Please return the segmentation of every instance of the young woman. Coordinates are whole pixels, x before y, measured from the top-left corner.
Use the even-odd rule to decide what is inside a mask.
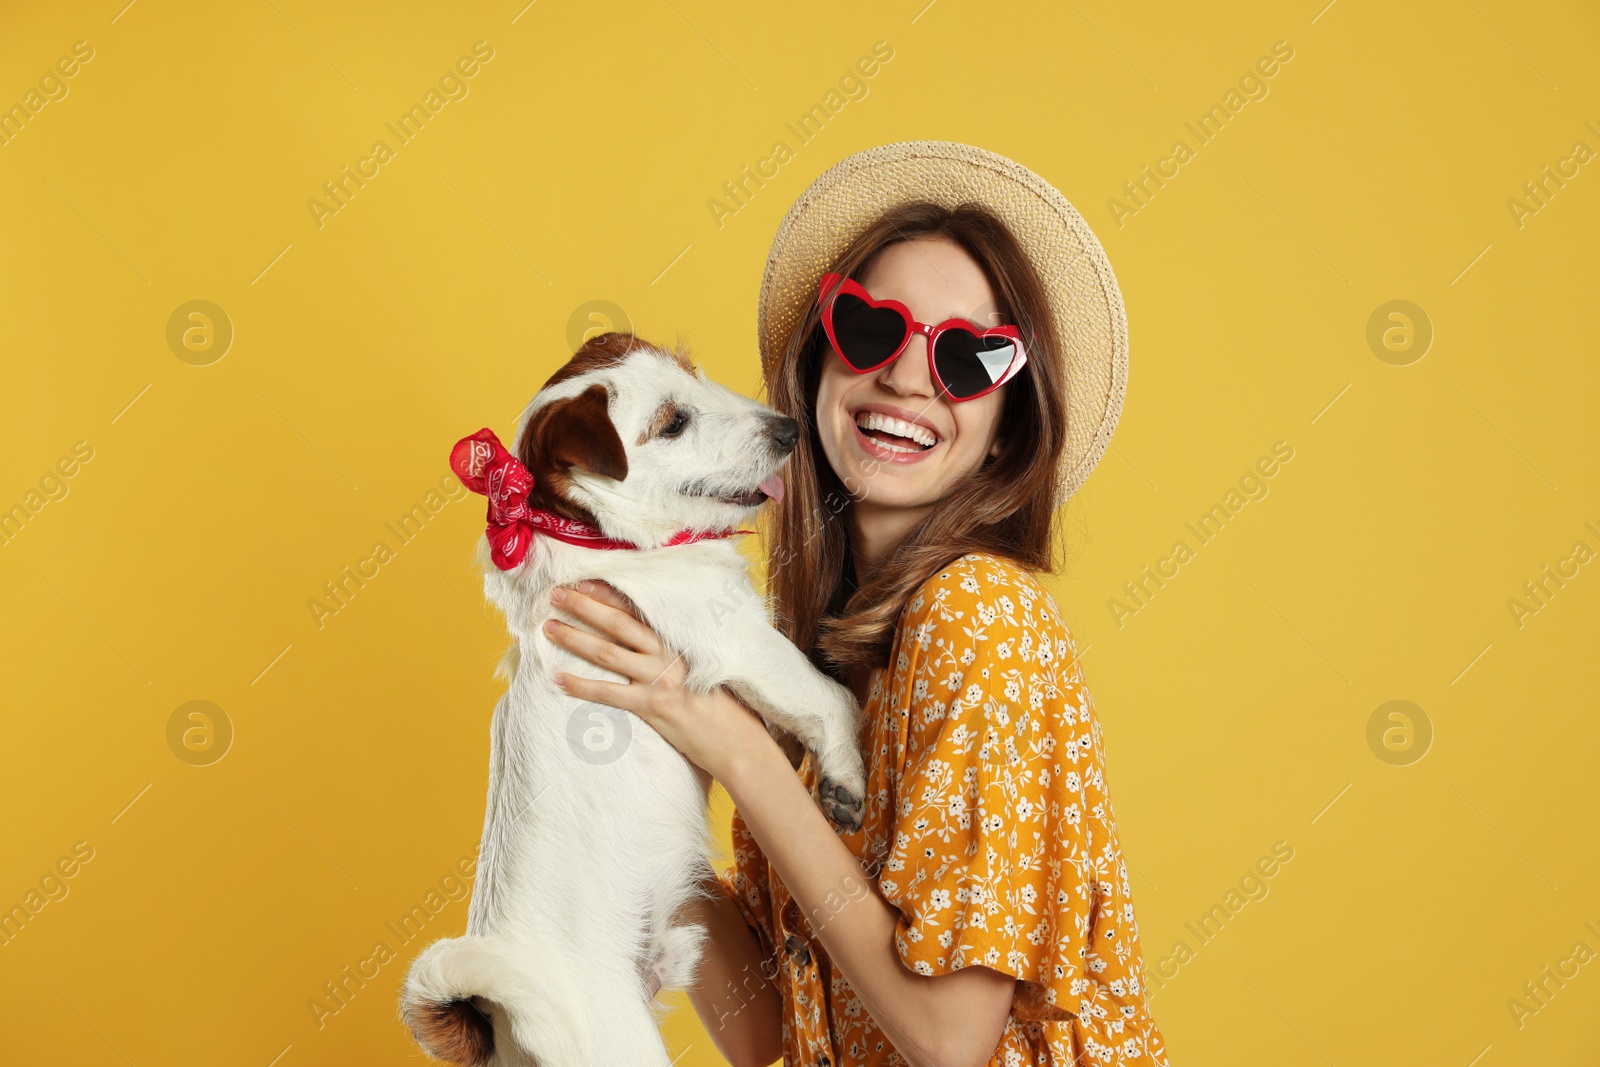
[[[551,623],[554,641],[633,680],[624,685],[558,675],[569,693],[637,713],[733,797],[735,863],[697,908],[709,938],[691,1003],[731,1064],[915,1065],[1166,1064],[1163,1042],[1147,1008],[1139,938],[1106,784],[1100,732],[1071,636],[1052,598],[1030,572],[1054,567],[1053,514],[1097,460],[1119,412],[1127,358],[1120,297],[1097,241],[1061,195],[1019,164],[971,147],[921,141],[863,152],[827,172],[797,203],[776,239],[761,297],[764,368],[771,405],[804,427],[769,534],[768,582],[779,626],[822,669],[851,686],[862,706],[868,781],[861,828],[836,830],[817,807],[810,759],[782,747],[730,693],[686,690],[683,667],[608,586],[556,590],[559,603],[599,633]]]

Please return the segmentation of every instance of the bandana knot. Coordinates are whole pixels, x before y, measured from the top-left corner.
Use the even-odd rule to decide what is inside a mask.
[[[490,543],[493,562],[502,571],[513,568],[521,562],[532,542],[534,509],[526,501],[535,483],[533,476],[502,444],[492,430],[486,428],[457,442],[450,455],[450,466],[466,488],[487,497],[487,523],[486,536]]]

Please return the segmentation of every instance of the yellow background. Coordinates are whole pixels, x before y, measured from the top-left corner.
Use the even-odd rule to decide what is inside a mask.
[[[574,311],[606,299],[648,338],[687,337],[711,374],[756,392],[755,301],[767,243],[796,194],[846,153],[926,136],[975,143],[1015,158],[1057,184],[1103,238],[1127,300],[1132,342],[1130,391],[1113,449],[1067,510],[1074,557],[1049,584],[1073,625],[1107,736],[1113,793],[1151,967],[1184,940],[1193,951],[1153,998],[1174,1064],[1580,1064],[1600,1054],[1600,964],[1589,963],[1518,1024],[1506,1003],[1600,928],[1595,682],[1600,566],[1591,562],[1519,626],[1506,603],[1581,541],[1600,551],[1593,344],[1600,164],[1590,162],[1519,228],[1506,202],[1580,141],[1600,150],[1600,12],[1580,3],[1238,4],[1224,12],[1107,4],[757,5],[696,1],[329,6],[290,0],[107,3],[8,5],[0,20],[0,105],[18,101],[81,39],[95,54],[0,152],[1,507],[19,503],[79,440],[94,454],[0,551],[4,693],[0,907],[20,902],[79,840],[95,855],[0,953],[0,1058],[8,1063],[312,1065],[420,1061],[394,1011],[415,941],[319,1028],[309,1005],[477,845],[501,627],[482,606],[470,562],[482,501],[451,501],[403,548],[386,530],[444,477],[449,445],[484,424],[508,436],[519,407],[565,355]],[[195,298],[224,308],[236,335],[220,362],[190,366],[167,346],[168,316]],[[198,698],[222,707],[236,735],[219,763],[188,766],[167,745],[173,709]],[[1421,361],[1395,367],[1368,348],[1368,317],[1395,298],[1421,306],[1436,335]],[[1368,748],[1368,718],[1393,698],[1420,706],[1435,735],[1423,760],[1397,767]],[[385,130],[481,39],[495,54],[413,142],[397,147]],[[1185,130],[1281,40],[1295,55],[1208,145]],[[1209,545],[1185,530],[1281,440],[1295,453]],[[894,55],[807,145],[785,130],[881,39]],[[1280,840],[1295,856],[1204,946],[1188,931]],[[320,229],[306,203],[382,137],[396,156]],[[306,603],[382,538],[396,556],[319,630]],[[706,202],[782,138],[795,156],[719,228]],[[1196,556],[1121,626],[1106,604],[1182,538]],[[1119,228],[1107,202],[1183,138],[1195,156]],[[690,1011],[667,1024],[682,1065],[718,1062]],[[421,940],[462,930],[466,904],[452,902]]]

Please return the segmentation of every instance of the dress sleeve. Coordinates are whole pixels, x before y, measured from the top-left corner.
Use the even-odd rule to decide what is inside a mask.
[[[749,831],[739,811],[734,809],[730,829],[734,863],[717,876],[725,891],[735,904],[748,926],[758,934],[764,954],[771,957],[774,947],[772,908],[766,861]]]
[[[1106,785],[1100,730],[1071,636],[1048,593],[1024,572],[984,557],[967,556],[950,566],[909,604],[899,667],[909,671],[903,752],[897,769],[893,839],[878,887],[900,911],[894,942],[903,962],[919,974],[938,975],[979,964],[1019,979],[1012,1010],[1016,1017],[1071,1027],[1073,1050],[1093,1051],[1090,1061],[1153,1067],[1167,1063],[1161,1038],[1150,1016],[1126,862],[1122,856]]]

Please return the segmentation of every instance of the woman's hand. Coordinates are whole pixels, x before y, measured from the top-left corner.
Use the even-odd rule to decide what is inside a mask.
[[[584,581],[575,589],[559,586],[552,590],[551,602],[599,631],[594,635],[553,618],[544,625],[550,641],[599,667],[624,675],[631,683],[608,682],[557,672],[552,678],[564,691],[579,698],[633,712],[650,725],[696,766],[719,780],[758,746],[775,744],[759,718],[723,688],[704,694],[691,691],[685,684],[687,669],[682,657],[667,650],[656,633],[638,618],[630,601],[604,582]]]

